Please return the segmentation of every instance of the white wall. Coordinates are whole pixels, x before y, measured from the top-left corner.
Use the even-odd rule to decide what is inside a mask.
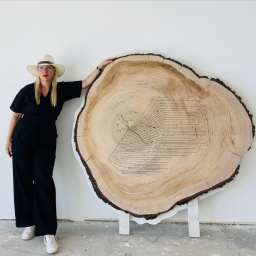
[[[0,2],[0,70],[1,80],[0,85],[1,95],[0,108],[1,114],[0,139],[2,151],[1,155],[0,202],[0,218],[15,218],[13,198],[12,167],[11,159],[6,155],[4,150],[10,121],[13,113],[9,107],[19,89],[25,85],[35,80],[26,70],[26,65],[36,63],[39,56],[45,53],[53,55],[57,63],[62,63],[66,68],[66,72],[58,81],[71,81],[84,79],[105,59],[132,49],[154,50],[166,53],[171,58],[181,58],[189,61],[196,67],[201,70],[213,73],[236,91],[252,114],[256,114],[256,90],[255,81],[256,55],[255,47],[256,43],[256,17],[255,12],[256,2],[220,1],[206,2],[192,1],[169,2],[145,1],[140,2],[106,1],[102,2],[64,1],[53,2],[49,1],[37,2]],[[75,111],[79,106],[85,94],[83,89],[81,98],[66,102],[57,121],[58,137],[56,162],[54,172],[54,177],[57,193],[57,210],[58,218],[68,218],[74,220],[81,220],[91,218],[115,218],[119,216],[93,195],[82,169],[75,157],[71,143],[72,128]],[[213,196],[200,201],[200,220],[218,222],[256,222],[256,206],[255,202],[256,186],[256,147],[254,143],[250,151],[246,153],[241,162],[240,172],[236,179],[224,190]],[[171,218],[175,220],[186,220],[188,211],[184,210]]]

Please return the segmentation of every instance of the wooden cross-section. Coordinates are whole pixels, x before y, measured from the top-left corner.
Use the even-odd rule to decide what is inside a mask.
[[[250,149],[255,133],[255,128],[252,122],[252,116],[239,96],[220,80],[197,75],[192,69],[176,61],[159,55],[149,54],[135,54],[117,58],[112,63],[108,64],[87,91],[85,103],[78,116],[75,129],[75,140],[76,148],[89,176],[95,191],[100,198],[115,208],[131,214],[136,217],[154,218],[161,213],[169,211],[176,205],[187,203],[199,195],[224,185],[231,180],[238,172],[242,156]]]

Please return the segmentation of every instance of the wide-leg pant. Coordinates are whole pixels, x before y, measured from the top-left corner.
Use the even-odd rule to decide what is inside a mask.
[[[57,132],[55,122],[42,122],[29,117],[23,116],[18,122],[14,130],[12,138],[12,153],[13,175],[14,200],[16,223],[16,227],[25,227],[35,225],[35,236],[40,236],[48,234],[56,235],[57,225],[56,202],[56,193],[54,181],[52,177],[56,154],[57,136]]]

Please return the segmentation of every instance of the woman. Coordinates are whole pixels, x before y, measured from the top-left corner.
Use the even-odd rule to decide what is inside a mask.
[[[40,236],[44,235],[44,241],[47,253],[56,253],[58,250],[58,244],[56,240],[57,223],[56,206],[56,198],[55,185],[52,177],[55,159],[55,155],[58,135],[55,123],[65,101],[81,97],[81,90],[90,86],[102,69],[115,58],[109,58],[104,61],[83,81],[65,82],[57,82],[57,78],[63,75],[65,69],[63,65],[59,64],[55,64],[54,58],[50,55],[42,55],[39,59],[37,65],[31,65],[27,66],[28,71],[34,76],[36,76],[36,81],[23,87],[18,93],[14,99],[10,107],[14,113],[10,123],[5,151],[12,159],[13,171],[14,203],[15,207],[16,227],[26,227],[22,234],[22,239],[27,240],[33,238],[33,236]]]

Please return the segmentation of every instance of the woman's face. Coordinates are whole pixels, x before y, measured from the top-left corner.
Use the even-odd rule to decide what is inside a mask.
[[[54,75],[55,71],[53,66],[49,65],[41,65],[40,67],[40,64],[37,68],[37,71],[41,81],[52,81],[52,79]]]

